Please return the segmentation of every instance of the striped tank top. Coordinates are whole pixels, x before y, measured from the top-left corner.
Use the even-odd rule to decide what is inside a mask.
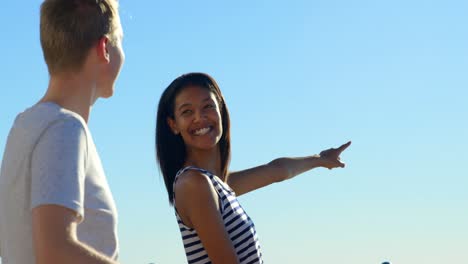
[[[179,170],[174,181],[174,186],[179,175],[190,169],[199,171],[210,178],[210,180],[219,197],[220,211],[227,231],[237,254],[239,260],[241,264],[259,264],[263,263],[261,250],[254,224],[250,218],[240,205],[234,192],[230,187],[219,178],[208,171],[196,167],[190,166]],[[189,227],[184,224],[175,208],[175,213],[181,234],[187,258],[188,264],[212,264],[195,229]]]

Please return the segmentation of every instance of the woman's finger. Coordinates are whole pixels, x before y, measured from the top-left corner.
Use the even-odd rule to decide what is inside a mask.
[[[338,151],[341,153],[342,152],[351,145],[352,142],[350,141],[342,145],[338,148]]]

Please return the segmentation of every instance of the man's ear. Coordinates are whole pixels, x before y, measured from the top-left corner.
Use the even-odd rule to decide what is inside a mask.
[[[99,59],[104,61],[107,63],[111,62],[110,61],[109,50],[109,46],[110,42],[108,37],[104,36],[100,38],[98,42],[97,49]]]
[[[177,129],[176,127],[175,120],[173,118],[169,117],[167,117],[167,122],[172,132],[176,135],[178,135],[180,133]]]

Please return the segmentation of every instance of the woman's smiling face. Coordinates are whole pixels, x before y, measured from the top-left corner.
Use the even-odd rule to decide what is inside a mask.
[[[207,88],[196,86],[189,86],[185,88],[176,96],[174,106],[174,119],[170,118],[167,121],[173,132],[181,135],[185,144],[187,149],[209,150],[215,147],[219,141],[223,133],[221,116],[218,101],[216,95]]]

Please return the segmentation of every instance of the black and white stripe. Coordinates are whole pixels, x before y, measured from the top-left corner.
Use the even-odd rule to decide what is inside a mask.
[[[220,209],[224,222],[227,231],[237,253],[238,258],[241,264],[259,264],[263,263],[261,250],[254,224],[239,203],[232,189],[219,178],[208,171],[196,167],[190,166],[182,169],[177,173],[175,181],[179,175],[189,169],[197,170],[209,177],[219,197],[220,203]],[[183,223],[176,210],[176,216],[181,233],[188,263],[191,264],[212,264],[197,234],[196,230],[188,227]]]

